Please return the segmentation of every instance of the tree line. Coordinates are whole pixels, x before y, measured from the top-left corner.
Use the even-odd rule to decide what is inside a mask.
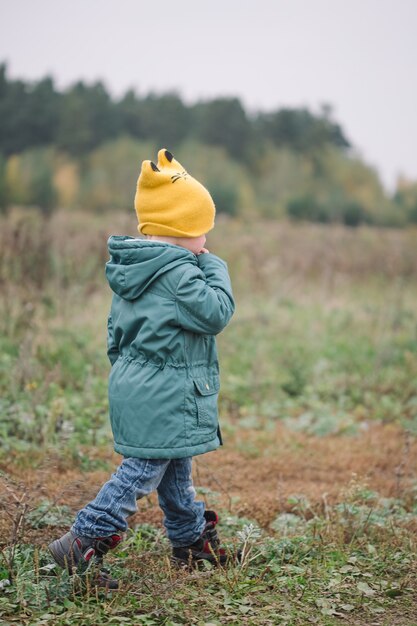
[[[112,97],[101,82],[90,85],[80,81],[63,91],[58,91],[51,77],[32,83],[7,78],[7,66],[3,63],[0,67],[0,150],[6,157],[36,146],[53,145],[57,148],[77,157],[87,154],[103,143],[122,135],[145,141],[151,140],[160,145],[168,145],[174,149],[187,139],[194,139],[204,144],[223,147],[231,157],[241,162],[252,163],[265,141],[270,141],[278,147],[285,147],[304,152],[312,152],[326,145],[333,145],[345,150],[350,144],[340,126],[332,120],[330,110],[325,106],[320,114],[314,114],[306,109],[280,109],[273,112],[249,115],[238,98],[220,98],[188,105],[175,93],[139,95],[130,89],[119,100]]]
[[[58,90],[50,76],[36,82],[9,79],[6,64],[0,66],[0,210],[16,205],[38,206],[46,214],[58,207],[85,210],[130,209],[140,161],[155,155],[158,148],[167,146],[208,187],[215,200],[218,211],[231,214],[323,222],[340,222],[354,227],[363,223],[398,226],[417,221],[417,182],[400,180],[395,194],[387,194],[376,171],[356,155],[343,129],[333,118],[331,107],[325,106],[316,114],[306,108],[280,108],[270,112],[249,113],[237,97],[226,97],[186,104],[178,93],[139,94],[130,89],[120,98],[113,98],[101,82],[90,84],[80,81],[63,90]]]

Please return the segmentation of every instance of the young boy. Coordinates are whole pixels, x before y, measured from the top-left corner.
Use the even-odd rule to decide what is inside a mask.
[[[226,263],[204,248],[207,232],[214,227],[215,207],[209,192],[185,171],[169,151],[163,149],[158,152],[158,164],[144,160],[138,181],[135,202],[139,230],[146,239],[117,236],[109,237],[110,259],[106,266],[107,278],[114,293],[108,324],[108,355],[112,366],[109,379],[110,416],[116,449],[124,458],[120,466],[91,502],[79,512],[70,531],[49,545],[49,549],[56,562],[70,572],[84,569],[92,557],[100,567],[104,555],[118,544],[127,528],[126,518],[136,511],[136,500],[156,490],[164,516],[164,523],[172,548],[172,560],[178,563],[191,563],[203,560],[224,564],[227,559],[216,532],[217,513],[205,509],[204,503],[196,500],[191,474],[192,457],[215,449],[222,444],[217,409],[219,374],[215,337],[226,326],[234,312],[234,301]],[[109,578],[105,570],[101,570],[96,584],[117,588],[117,582]]]

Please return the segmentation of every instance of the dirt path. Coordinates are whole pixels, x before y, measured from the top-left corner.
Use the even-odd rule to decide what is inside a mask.
[[[371,425],[368,430],[356,436],[312,437],[290,431],[277,422],[274,430],[239,430],[226,436],[226,445],[217,451],[196,458],[194,466],[195,485],[211,490],[202,496],[209,506],[225,509],[236,515],[241,515],[253,519],[266,528],[279,512],[292,510],[287,497],[302,493],[314,508],[342,499],[352,480],[366,485],[383,496],[391,497],[403,494],[417,478],[417,440],[393,425]],[[8,483],[9,491],[4,490],[1,499],[4,505],[0,509],[0,532],[2,537],[9,535],[10,519],[6,512],[17,510],[16,497],[21,499],[25,486],[27,490],[26,498],[31,508],[44,497],[68,505],[74,512],[94,497],[99,487],[109,476],[109,471],[84,472],[55,456],[38,461],[36,469],[22,468],[20,464],[4,464],[0,467],[15,483]],[[131,524],[142,522],[161,524],[162,516],[154,494],[141,502],[138,513],[130,519]],[[30,532],[30,541],[45,542],[50,533],[56,535],[57,528]],[[120,459],[118,455],[100,451],[98,456],[116,467]]]
[[[322,506],[324,500],[331,502],[344,499],[344,493],[352,482],[363,483],[383,496],[394,497],[405,491],[417,477],[417,440],[412,438],[396,427],[374,425],[366,432],[357,436],[311,437],[290,431],[278,424],[275,432],[269,434],[269,441],[264,443],[262,455],[254,458],[229,450],[204,457],[198,463],[198,473],[201,484],[209,486],[215,490],[217,484],[223,486],[226,493],[240,498],[234,506],[236,512],[255,519],[265,528],[279,512],[292,510],[287,497],[296,494],[302,494],[307,497],[313,507]],[[246,434],[247,439],[251,439],[251,433]]]

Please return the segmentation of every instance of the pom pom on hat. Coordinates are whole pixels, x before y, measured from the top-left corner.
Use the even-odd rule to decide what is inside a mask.
[[[206,188],[189,174],[167,149],[161,149],[158,153],[158,164],[148,160],[143,161],[141,170],[137,183],[137,188],[135,198],[135,208],[139,223],[138,229],[142,234],[181,237],[197,237],[208,232],[214,227],[215,207],[212,197]]]

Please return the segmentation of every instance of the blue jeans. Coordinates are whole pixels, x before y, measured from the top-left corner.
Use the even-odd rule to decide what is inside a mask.
[[[156,489],[160,506],[164,514],[164,524],[169,539],[174,547],[187,546],[196,541],[203,532],[205,525],[204,511],[205,507],[203,502],[194,500],[196,493],[193,485],[191,473],[192,458],[170,459],[142,459],[130,457],[124,459],[109,481],[103,485],[95,499],[78,512],[75,522],[71,530],[78,535],[92,538],[107,536],[127,530],[126,518],[137,511],[136,501]]]

